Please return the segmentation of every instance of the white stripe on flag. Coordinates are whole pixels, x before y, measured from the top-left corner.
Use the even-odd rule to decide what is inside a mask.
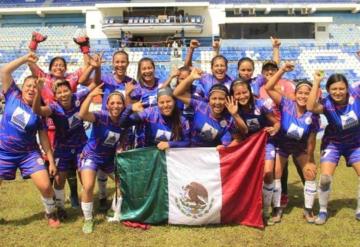
[[[168,176],[169,214],[169,223],[174,224],[197,225],[216,223],[220,223],[221,219],[220,211],[222,206],[222,195],[220,165],[220,158],[218,153],[215,148],[174,148],[166,152],[167,172]]]

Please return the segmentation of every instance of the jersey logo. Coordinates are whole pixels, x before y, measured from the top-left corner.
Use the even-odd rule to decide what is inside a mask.
[[[353,127],[358,125],[358,118],[353,110],[345,114],[340,116],[341,120],[341,122],[343,130],[345,130]]]
[[[211,141],[215,139],[218,133],[218,130],[217,130],[213,127],[207,123],[205,123],[202,128],[201,131],[200,135],[202,138],[203,139],[207,141]]]
[[[171,137],[171,133],[170,131],[162,130],[158,129],[156,133],[155,140],[156,142],[165,141],[170,141]]]
[[[13,113],[11,117],[11,122],[22,129],[25,130],[26,126],[28,123],[30,119],[30,114],[26,112],[26,111],[19,107],[17,107]]]
[[[150,95],[149,98],[149,105],[151,106],[156,104],[157,102],[157,96],[153,95]]]
[[[294,139],[299,140],[302,138],[304,132],[304,128],[302,128],[293,123],[292,122],[287,132],[287,136]]]
[[[107,137],[104,142],[105,145],[114,146],[118,141],[120,137],[120,134],[118,133],[112,132],[114,131],[109,131]]]
[[[247,118],[246,123],[250,131],[255,131],[259,129],[260,129],[260,124],[257,118],[250,118],[252,119],[248,119]]]
[[[77,126],[81,123],[81,121],[78,116],[78,113],[75,113],[75,114],[68,118],[68,124],[70,129],[72,129]]]

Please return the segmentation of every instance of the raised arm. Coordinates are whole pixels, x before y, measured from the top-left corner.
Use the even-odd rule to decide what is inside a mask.
[[[177,68],[174,68],[171,73],[170,75],[163,83],[160,87],[160,88],[164,88],[169,87],[172,80],[178,76],[179,76],[180,72]]]
[[[98,95],[104,94],[101,88],[103,85],[104,84],[100,84],[91,91],[86,98],[82,104],[80,108],[79,115],[79,117],[83,120],[90,122],[95,122],[95,115],[91,112],[89,112],[89,108],[93,98]]]
[[[92,56],[89,56],[89,58],[87,66],[85,66],[78,81],[79,84],[91,85],[94,81],[94,83],[90,89],[91,91],[96,85],[100,84],[101,80],[101,69],[102,57],[102,53],[98,54],[96,54]],[[91,74],[95,69],[95,77],[92,79],[94,80],[89,80],[89,78]]]
[[[190,67],[192,67],[192,57],[195,49],[199,47],[200,45],[199,41],[197,40],[191,40],[190,43],[187,54],[186,55],[184,65]]]
[[[49,117],[52,113],[52,112],[49,106],[41,106],[41,91],[43,87],[44,83],[44,79],[42,78],[38,78],[36,83],[37,87],[35,97],[33,101],[32,109],[34,113],[43,117]]]
[[[197,68],[193,68],[190,75],[186,78],[180,83],[177,86],[174,90],[173,93],[174,96],[180,100],[185,104],[189,105],[191,100],[191,96],[188,92],[194,80],[200,79],[202,74],[202,72],[201,70]]]
[[[213,46],[213,57],[216,57],[214,56],[220,55],[220,42],[219,40],[215,40],[213,43],[212,48]]]
[[[294,69],[294,65],[292,63],[288,62],[286,62],[268,81],[265,85],[265,88],[269,96],[271,97],[275,104],[279,105],[281,101],[282,96],[275,88],[276,83],[280,80],[284,73],[287,72],[291,71]]]
[[[280,48],[281,42],[280,40],[276,38],[270,37],[272,43],[273,53],[273,61],[274,61],[279,65],[281,61],[280,58]]]
[[[32,35],[32,37],[28,47],[30,52],[36,52],[38,44],[45,41],[47,38],[47,36],[37,32],[33,32]],[[44,73],[39,66],[35,63],[28,63],[29,68],[33,76],[41,76],[37,74],[39,73],[39,70],[42,77]]]
[[[314,74],[313,86],[312,87],[307,101],[306,108],[307,110],[318,114],[323,113],[323,106],[322,104],[318,102],[318,97],[320,88],[320,84],[323,78],[323,73],[320,71],[316,71]]]
[[[26,63],[35,63],[39,59],[38,58],[35,53],[31,52],[29,52],[29,53],[8,63],[4,65],[1,69],[0,75],[2,83],[2,87],[3,93],[7,92],[7,91],[12,84],[13,83],[12,72],[14,71],[22,65]]]
[[[39,138],[41,146],[44,151],[46,156],[47,156],[49,163],[49,170],[50,176],[55,176],[57,170],[54,159],[49,140],[47,135],[47,131],[45,130],[41,130],[37,133],[39,133]]]
[[[238,129],[241,135],[246,135],[248,132],[248,128],[245,122],[238,113],[238,104],[236,100],[235,100],[233,96],[228,96],[226,99],[225,105],[228,111],[231,115],[235,121],[236,126]]]

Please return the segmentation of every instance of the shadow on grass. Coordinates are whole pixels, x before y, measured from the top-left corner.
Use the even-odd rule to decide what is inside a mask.
[[[357,206],[357,201],[354,197],[353,199],[349,198],[343,198],[339,199],[331,200],[331,196],[330,199],[328,206],[328,210],[329,216],[331,216],[333,217],[337,215],[337,213],[343,209],[353,209],[355,215],[356,204]]]

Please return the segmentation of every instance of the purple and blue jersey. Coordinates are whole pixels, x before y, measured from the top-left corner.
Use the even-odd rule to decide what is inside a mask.
[[[360,125],[359,121],[360,111],[360,89],[359,85],[354,85],[349,88],[349,93],[348,104],[344,106],[340,106],[334,103],[330,95],[326,97],[322,100],[324,114],[327,118],[328,124],[325,129],[321,147],[321,162],[331,162],[337,164],[341,155],[345,156],[348,167],[355,163],[360,162]]]
[[[36,139],[36,135],[38,131],[44,129],[46,125],[43,119],[32,111],[32,107],[25,103],[22,99],[22,93],[13,81],[12,84],[4,95],[6,102],[3,116],[1,120],[0,131],[0,149],[12,152],[18,152],[22,153],[39,149]]]
[[[214,75],[207,73],[201,77],[196,85],[195,93],[194,94],[198,97],[205,99],[208,99],[209,93],[212,86],[216,84],[221,84],[225,85],[229,90],[231,85],[231,84],[233,80],[234,79],[227,75],[226,74],[224,79],[220,82],[216,79]]]
[[[145,85],[142,86],[139,82],[133,92],[134,94],[134,99],[138,101],[141,100],[142,104],[143,102],[143,107],[145,108],[158,105],[157,104],[157,95],[158,89],[160,86],[159,79],[157,78],[155,78],[155,82],[154,86],[150,87],[148,87]]]
[[[81,104],[89,93],[89,89],[87,87],[83,87],[76,92],[76,93],[72,95],[71,103],[71,107],[69,110],[65,110],[58,102],[53,102],[49,104],[49,108],[51,109],[52,113],[51,117],[56,127],[54,151],[56,157],[64,157],[81,152],[83,147],[86,143],[87,139],[83,125],[83,121],[79,118],[78,114],[80,109]]]
[[[272,113],[273,113],[271,105],[267,104],[265,100],[259,99],[255,99],[254,105],[254,109],[252,109],[248,112],[242,111],[240,107],[238,114],[239,112],[239,114],[246,124],[248,128],[248,135],[250,135],[257,132],[267,126],[269,126],[268,121],[266,115]]]
[[[113,74],[104,74],[106,75],[102,75],[101,80],[104,84],[102,88],[104,93],[103,95],[102,106],[101,110],[106,110],[106,104],[108,97],[112,92],[117,91],[123,94],[124,98],[125,96],[125,84],[131,82],[132,80],[134,84],[137,85],[137,82],[133,79],[127,76],[125,76],[124,80],[120,82],[118,82],[115,78]],[[134,100],[139,100],[140,95],[135,94],[137,93],[133,91],[130,95],[131,99]]]
[[[172,132],[172,124],[170,118],[162,115],[158,107],[150,107],[139,113],[135,113],[129,116],[125,116],[125,114],[122,116],[127,118],[127,122],[131,125],[139,123],[144,123],[145,131],[145,146],[153,146],[157,145],[160,141],[168,142],[170,147],[186,147],[190,145],[190,128],[188,120],[181,116],[180,118],[182,134],[180,140],[174,140],[174,136]]]
[[[113,122],[109,116],[108,112],[102,111],[94,112],[95,120],[93,123],[92,131],[89,139],[83,150],[83,159],[89,159],[96,163],[101,164],[109,162],[113,162],[113,159],[115,154],[116,148],[120,140],[120,138],[124,133],[123,125],[120,120],[120,115],[117,122]],[[121,113],[126,115],[126,112]],[[124,110],[128,112],[128,109]]]
[[[39,148],[36,139],[36,135],[39,130],[45,129],[45,123],[41,117],[32,112],[32,108],[22,100],[22,94],[18,87],[13,82],[9,88],[4,94],[6,102],[4,111],[0,126],[0,179],[7,180],[15,179],[17,167],[19,168],[23,178],[29,178],[32,174],[41,170],[45,170],[44,162],[41,156]]]
[[[281,101],[279,107],[281,114],[281,128],[279,132],[276,137],[280,155],[285,156],[292,154],[296,155],[302,153],[306,150],[307,144],[307,140],[311,132],[312,133],[317,133],[320,127],[320,120],[319,115],[305,110],[305,113],[299,117],[297,115],[296,102],[287,98],[282,95]]]
[[[251,78],[249,81],[252,92],[255,97],[260,97],[260,90],[262,86],[266,84],[266,78],[261,74],[254,78]]]
[[[205,102],[191,98],[190,104],[193,108],[195,112],[192,126],[191,135],[191,146],[198,147],[214,147],[221,144],[226,145],[230,143],[232,139],[231,132],[234,131],[235,127],[233,120],[230,114],[226,113],[220,118],[215,118],[212,116],[210,106]]]

